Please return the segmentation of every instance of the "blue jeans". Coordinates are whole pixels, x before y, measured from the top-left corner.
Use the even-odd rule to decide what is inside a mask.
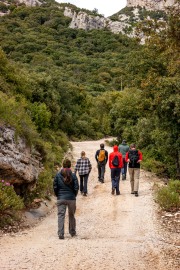
[[[112,168],[111,170],[111,174],[112,188],[115,188],[116,190],[116,195],[119,191],[119,184],[120,178],[121,168]]]
[[[89,174],[84,174],[86,175],[79,175],[80,177],[80,191],[86,193],[87,193],[87,185]]]

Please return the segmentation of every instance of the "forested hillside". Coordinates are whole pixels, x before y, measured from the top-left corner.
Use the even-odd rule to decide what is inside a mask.
[[[25,137],[30,144],[35,146],[42,154],[45,162],[50,168],[54,166],[55,162],[61,160],[63,153],[67,148],[67,140],[97,139],[107,135],[117,136],[119,140],[126,138],[129,143],[136,142],[138,147],[143,151],[145,157],[144,166],[149,170],[174,178],[180,177],[180,135],[179,53],[179,43],[180,37],[178,8],[170,10],[168,14],[168,28],[158,34],[152,29],[145,33],[150,37],[145,45],[140,45],[136,39],[131,39],[120,34],[114,34],[105,30],[95,30],[89,31],[69,29],[70,18],[64,17],[62,9],[58,8],[54,1],[49,1],[39,7],[14,6],[11,13],[0,18],[0,43],[1,47],[0,56],[0,123],[12,125],[20,135]]]

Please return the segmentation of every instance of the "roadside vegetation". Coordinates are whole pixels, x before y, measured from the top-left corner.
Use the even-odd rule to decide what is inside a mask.
[[[24,198],[25,204],[37,196],[45,197],[51,194],[51,180],[55,172],[54,165],[60,165],[64,154],[70,146],[68,140],[75,140],[98,139],[109,135],[117,137],[118,143],[124,138],[130,143],[135,142],[144,155],[143,168],[156,173],[157,175],[180,180],[180,109],[179,78],[180,73],[179,64],[179,42],[180,38],[178,10],[170,10],[168,14],[168,27],[162,32],[156,33],[153,28],[145,29],[145,34],[149,37],[145,45],[140,45],[138,40],[129,38],[120,34],[116,35],[106,30],[98,30],[86,31],[67,28],[71,19],[63,16],[63,9],[56,8],[58,4],[53,1],[47,1],[40,7],[18,7],[14,4],[9,15],[0,18],[0,125],[9,125],[15,128],[17,135],[24,137],[29,145],[41,153],[45,170],[38,183],[36,190]],[[163,200],[161,195],[159,200]]]

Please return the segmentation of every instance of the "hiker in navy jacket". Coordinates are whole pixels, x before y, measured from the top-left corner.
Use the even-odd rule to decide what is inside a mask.
[[[138,197],[139,184],[140,170],[140,162],[141,162],[143,157],[141,152],[140,151],[136,149],[136,145],[135,144],[131,144],[130,146],[130,150],[126,153],[126,162],[128,162],[129,163],[128,168],[130,178],[131,190],[131,194],[135,194],[136,197]]]
[[[68,206],[69,220],[69,232],[72,237],[76,235],[76,222],[75,218],[76,204],[76,197],[78,193],[79,187],[78,180],[75,174],[71,172],[70,166],[71,168],[71,161],[67,159],[63,161],[63,168],[55,176],[53,184],[54,192],[57,198],[58,218],[58,233],[59,239],[64,239],[64,225],[66,209]]]

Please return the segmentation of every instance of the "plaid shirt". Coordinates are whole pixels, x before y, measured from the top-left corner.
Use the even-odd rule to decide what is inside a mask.
[[[80,158],[76,161],[78,162],[76,163],[74,172],[76,173],[78,170],[79,175],[84,175],[90,173],[90,172],[92,168],[92,166],[88,158]]]

